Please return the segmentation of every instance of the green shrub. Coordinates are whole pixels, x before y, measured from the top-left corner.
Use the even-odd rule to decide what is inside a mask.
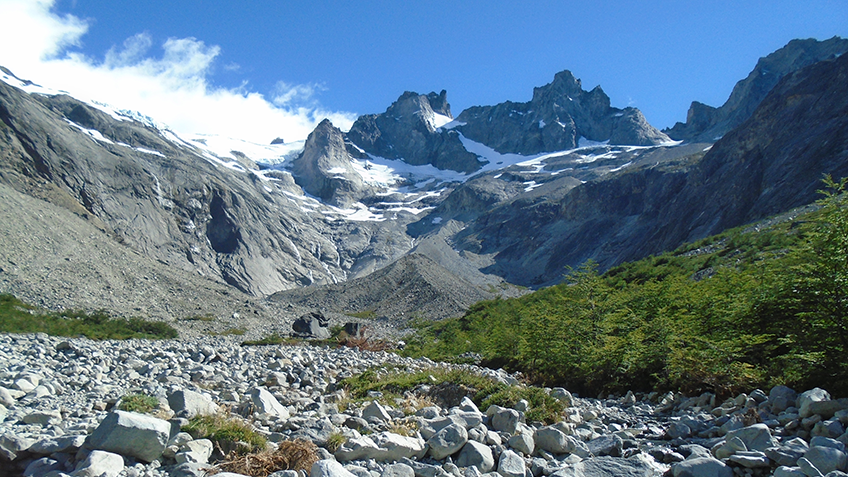
[[[15,333],[30,333],[41,332],[56,336],[84,336],[95,340],[140,338],[149,339],[169,339],[178,337],[178,331],[167,323],[143,320],[139,318],[110,318],[103,310],[91,313],[78,310],[69,310],[57,313],[39,309],[22,302],[10,294],[0,294],[0,332]]]
[[[129,394],[122,397],[118,409],[131,412],[144,413],[149,413],[159,407],[159,401],[157,398],[143,394]]]
[[[473,305],[463,317],[435,323],[418,323],[402,354],[458,362],[467,352],[482,355],[483,364],[523,372],[531,381],[551,386],[559,385],[588,396],[610,392],[672,390],[694,393],[710,391],[725,395],[783,384],[801,388],[820,386],[838,394],[848,392],[848,302],[848,201],[844,192],[848,182],[825,179],[828,189],[816,210],[787,221],[772,221],[771,226],[744,226],[661,255],[619,265],[601,274],[591,261],[576,270],[569,270],[565,282],[518,298],[487,301]]]

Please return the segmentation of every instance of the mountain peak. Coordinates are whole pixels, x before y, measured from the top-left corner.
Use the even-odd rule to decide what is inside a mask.
[[[820,61],[836,57],[848,51],[848,40],[836,36],[823,42],[813,39],[795,39],[788,42],[785,46],[758,60],[756,65],[746,78],[737,82],[727,101],[718,109],[693,100],[688,112],[686,123],[677,123],[671,128],[664,131],[674,139],[694,142],[701,141],[713,142],[746,120],[771,90],[784,76]]]

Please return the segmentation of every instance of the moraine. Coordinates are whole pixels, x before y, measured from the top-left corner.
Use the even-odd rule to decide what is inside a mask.
[[[0,335],[0,471],[3,475],[62,476],[204,476],[211,445],[178,432],[193,413],[237,411],[273,444],[299,437],[316,443],[320,460],[311,470],[311,477],[377,477],[399,475],[422,477],[474,477],[491,472],[491,477],[652,475],[841,475],[846,469],[848,401],[834,399],[820,388],[801,393],[779,386],[767,393],[757,390],[720,403],[711,393],[691,398],[669,394],[633,395],[604,399],[578,398],[561,388],[546,391],[569,404],[558,423],[549,426],[525,421],[526,401],[507,408],[480,409],[468,398],[455,405],[408,408],[421,396],[417,392],[392,405],[366,403],[341,409],[345,391],[336,388],[339,380],[375,367],[387,366],[412,372],[447,366],[424,359],[403,358],[391,353],[299,346],[242,347],[234,340],[219,337],[161,341],[96,341],[32,335]],[[146,448],[142,434],[126,434],[134,444],[126,448],[110,441],[110,434],[122,419],[160,429],[160,448]],[[160,398],[159,418],[114,411],[115,404],[127,393],[143,393]],[[516,383],[515,376],[485,368],[464,366],[501,382]],[[326,449],[330,434],[343,434],[348,441],[333,453]],[[392,432],[400,422],[415,431],[404,437]],[[295,476],[294,472],[280,472],[274,477]]]

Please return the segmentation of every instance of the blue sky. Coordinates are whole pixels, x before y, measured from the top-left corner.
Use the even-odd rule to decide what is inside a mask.
[[[406,89],[423,93],[445,89],[455,115],[468,106],[530,100],[533,87],[549,83],[556,72],[569,68],[588,90],[600,84],[617,107],[638,106],[654,126],[664,128],[684,119],[692,99],[718,106],[726,100],[734,84],[747,75],[759,59],[795,38],[848,37],[848,2],[841,0],[782,1],[580,1],[439,1],[417,2],[383,1],[264,1],[234,2],[201,0],[118,2],[111,0],[0,0],[0,47],[0,64],[24,76],[75,92],[74,87],[59,84],[84,78],[91,88],[84,93],[111,95],[103,100],[113,103],[126,96],[129,105],[181,128],[212,128],[214,121],[196,124],[155,101],[156,96],[166,97],[184,113],[192,102],[171,95],[178,89],[196,100],[220,100],[197,109],[204,115],[250,115],[249,110],[266,122],[280,121],[275,133],[266,126],[252,126],[257,141],[282,135],[301,140],[315,122],[327,115],[343,129],[355,115],[382,112]],[[25,38],[36,45],[28,52],[13,52]],[[148,88],[133,104],[129,99],[133,88]],[[288,115],[298,120],[288,125],[274,114]],[[254,110],[239,108],[250,101]],[[108,92],[118,83],[123,91]]]

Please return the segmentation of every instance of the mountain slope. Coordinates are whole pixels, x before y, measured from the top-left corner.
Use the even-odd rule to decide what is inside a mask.
[[[786,75],[817,62],[836,57],[848,51],[848,40],[835,37],[822,42],[812,39],[790,41],[787,45],[759,60],[755,67],[747,77],[736,84],[728,100],[721,107],[716,108],[694,101],[688,111],[686,123],[677,123],[671,128],[663,131],[675,140],[700,141],[713,142],[749,118],[756,108],[774,86]]]
[[[431,259],[419,253],[411,253],[366,277],[350,280],[344,283],[313,288],[283,291],[269,297],[270,302],[291,303],[310,308],[336,312],[365,313],[377,318],[390,319],[393,324],[402,328],[411,320],[416,318],[439,319],[459,316],[471,305],[480,301],[494,298],[498,294],[486,291],[453,274]]]
[[[283,289],[323,282],[335,282],[399,256],[410,247],[401,225],[391,221],[381,225],[372,213],[358,221],[338,220],[346,212],[329,208],[304,195],[287,172],[249,170],[236,161],[215,157],[172,135],[123,118],[115,118],[67,96],[29,95],[0,81],[0,181],[32,196],[50,199],[59,194],[66,209],[95,220],[116,239],[143,254],[174,267],[229,284],[251,295],[266,295]]]
[[[692,144],[689,148],[709,150],[667,160],[648,160],[636,163],[619,174],[609,174],[558,194],[520,197],[484,213],[453,239],[460,249],[493,256],[494,264],[487,271],[501,275],[513,283],[536,285],[558,281],[565,266],[575,266],[591,258],[604,267],[674,248],[680,244],[814,201],[823,174],[830,173],[837,177],[848,176],[848,55],[832,60],[819,62],[783,78],[747,121],[710,148]]]

